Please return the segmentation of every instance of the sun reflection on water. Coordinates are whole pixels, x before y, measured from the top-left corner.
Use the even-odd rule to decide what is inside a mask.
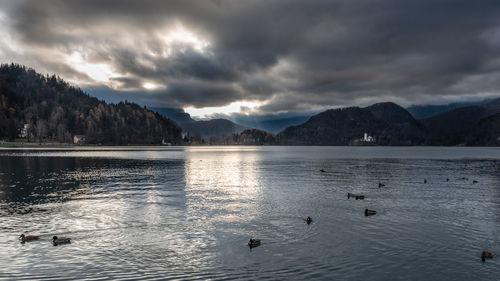
[[[262,191],[259,167],[260,154],[254,153],[250,150],[239,149],[236,151],[230,147],[217,151],[215,158],[210,148],[202,149],[187,150],[187,160],[185,165],[186,191],[188,195],[188,208],[195,213],[192,214],[199,218],[200,213],[214,223],[225,223],[236,222],[248,219],[257,213],[256,207]]]

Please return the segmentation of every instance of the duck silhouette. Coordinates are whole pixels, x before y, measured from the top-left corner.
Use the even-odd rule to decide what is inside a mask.
[[[53,236],[53,238],[52,242],[54,246],[56,246],[60,244],[67,244],[71,243],[70,238],[68,238]]]
[[[357,200],[362,200],[366,197],[364,195],[360,195],[351,193],[348,193],[347,198],[348,196],[348,199],[352,197],[356,199]]]
[[[251,238],[248,243],[248,246],[251,248],[256,247],[261,245],[261,240],[259,239],[255,239]]]
[[[39,236],[33,235],[28,235],[22,234],[18,237],[20,237],[22,243],[27,242],[27,241],[38,240],[39,238]]]
[[[369,216],[377,214],[376,213],[376,211],[374,210],[365,209],[365,213],[364,211],[365,216]]]
[[[484,263],[486,259],[490,259],[493,258],[494,254],[490,252],[484,251],[483,251],[481,255],[481,259]]]

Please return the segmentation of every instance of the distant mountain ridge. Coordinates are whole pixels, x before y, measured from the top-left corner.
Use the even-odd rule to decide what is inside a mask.
[[[196,136],[198,135],[204,138],[207,138],[217,136],[223,136],[240,133],[246,129],[245,127],[241,126],[230,121],[226,119],[210,119],[212,120],[190,122],[181,124],[182,128],[186,131],[192,136]]]
[[[152,107],[150,109],[162,115],[163,116],[172,120],[178,124],[194,122],[197,120],[192,119],[191,116],[182,109],[178,108],[160,108]]]
[[[291,113],[270,114],[264,115],[256,115],[234,114],[229,115],[224,117],[242,126],[250,128],[255,128],[276,134],[282,131],[290,126],[297,125],[301,124],[307,121],[313,114],[311,113],[303,113],[293,112]]]
[[[414,118],[418,120],[422,119],[429,118],[438,114],[449,111],[459,108],[473,106],[480,106],[488,103],[492,101],[492,99],[483,100],[474,102],[463,102],[455,103],[440,105],[415,105],[405,108]]]
[[[183,109],[173,108],[153,108],[151,109],[167,118],[174,120],[189,136],[199,136],[203,138],[217,137],[240,133],[247,128],[229,120],[220,118],[200,121],[195,120],[187,113]]]

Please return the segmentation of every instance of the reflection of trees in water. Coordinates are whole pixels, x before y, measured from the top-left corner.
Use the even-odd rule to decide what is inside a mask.
[[[66,195],[73,193],[77,190],[80,192],[89,192],[89,186],[85,182],[81,182],[79,178],[74,176],[68,171],[74,171],[81,168],[81,160],[73,158],[22,157],[14,156],[0,157],[2,164],[0,167],[0,190],[2,191],[0,199],[2,203],[6,203],[10,213],[11,212],[27,213],[32,211],[32,205],[66,200],[70,198]]]
[[[0,156],[0,208],[12,213],[29,213],[33,210],[34,205],[61,202],[88,198],[96,193],[105,191],[103,187],[112,188],[114,182],[127,182],[131,183],[154,179],[161,182],[169,179],[161,172],[165,169],[169,169],[172,165],[178,165],[173,163],[158,161],[92,158],[58,157],[8,156]]]

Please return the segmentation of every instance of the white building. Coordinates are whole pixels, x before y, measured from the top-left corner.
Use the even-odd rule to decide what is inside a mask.
[[[74,135],[73,139],[73,143],[76,144],[84,144],[86,141],[86,136],[84,135]]]
[[[369,136],[365,131],[362,141],[367,142],[373,142],[374,140],[375,139],[371,136]]]
[[[24,127],[21,129],[20,136],[22,138],[27,138],[28,136],[28,131],[30,127],[30,124],[26,123],[25,125],[24,123]]]

